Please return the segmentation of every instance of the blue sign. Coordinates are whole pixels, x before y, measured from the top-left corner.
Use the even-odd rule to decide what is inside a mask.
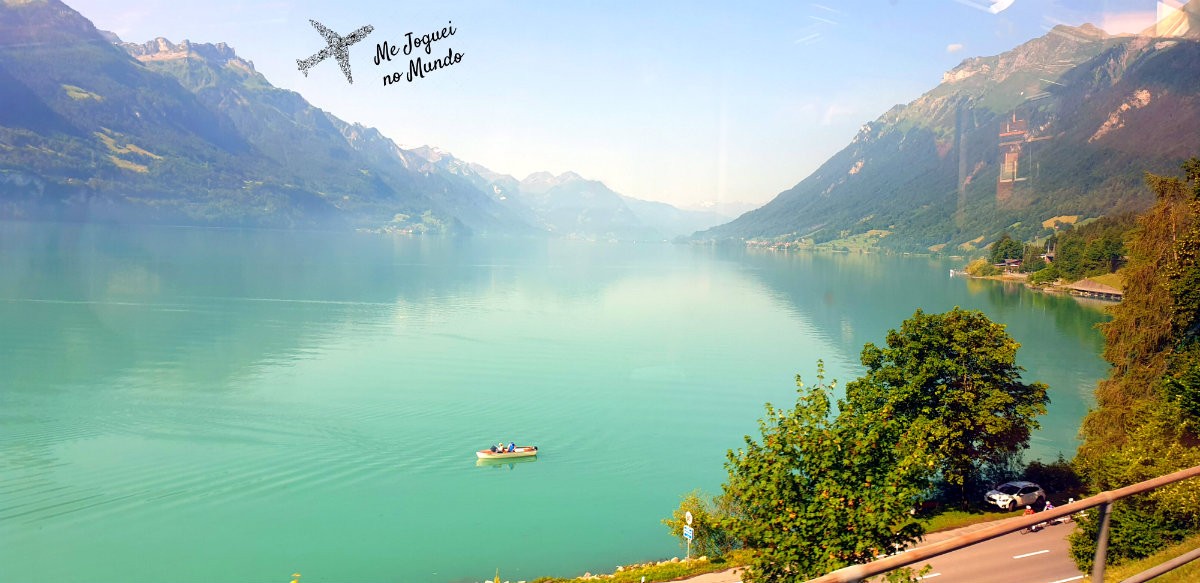
[[[689,541],[693,540],[694,536],[694,529],[690,526],[683,526],[683,536]]]

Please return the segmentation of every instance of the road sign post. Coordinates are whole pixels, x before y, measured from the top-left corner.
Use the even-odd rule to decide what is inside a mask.
[[[690,559],[690,546],[694,536],[694,531],[692,527],[693,519],[693,514],[689,511],[685,511],[685,519],[686,525],[683,530],[683,534],[687,541],[687,549],[685,557]]]
[[[692,541],[694,537],[694,529],[690,526],[684,526],[683,531],[683,535],[687,542],[687,552],[686,557],[690,559],[690,546]]]

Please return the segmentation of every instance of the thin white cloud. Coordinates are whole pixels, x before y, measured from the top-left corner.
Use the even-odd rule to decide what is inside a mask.
[[[852,114],[856,111],[853,108],[837,104],[831,104],[826,109],[822,117],[821,122],[822,125],[830,125],[834,122],[836,118]]]
[[[1015,4],[1015,0],[954,0],[958,3],[975,8],[982,11],[988,12],[992,14],[998,14]]]
[[[964,45],[960,43],[954,43],[947,45],[946,50],[947,53],[955,53],[963,49]]]

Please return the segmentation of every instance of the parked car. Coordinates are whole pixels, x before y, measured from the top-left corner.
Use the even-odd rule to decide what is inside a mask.
[[[1010,511],[1022,506],[1042,505],[1045,500],[1045,493],[1039,485],[1026,481],[1011,481],[999,485],[985,494],[985,502]]]

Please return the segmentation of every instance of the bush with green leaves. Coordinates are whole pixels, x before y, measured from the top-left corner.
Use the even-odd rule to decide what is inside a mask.
[[[1055,265],[1052,264],[1042,269],[1037,271],[1030,275],[1027,281],[1032,284],[1037,285],[1045,285],[1055,283],[1060,277],[1059,273]]]
[[[757,582],[807,579],[852,564],[869,561],[915,541],[922,533],[921,525],[912,521],[909,512],[928,488],[936,463],[926,436],[932,433],[926,423],[902,423],[890,407],[860,411],[854,404],[841,400],[836,417],[832,416],[830,396],[835,387],[825,384],[820,363],[817,384],[807,388],[797,376],[798,398],[792,409],[778,409],[767,403],[765,416],[759,420],[761,439],[745,438],[746,448],[728,453],[726,495],[737,501],[740,519],[732,523],[736,534],[754,553],[745,578]]]
[[[734,533],[733,522],[737,520],[735,501],[727,495],[709,496],[698,489],[684,495],[678,508],[673,512],[671,517],[662,520],[672,535],[679,538],[681,547],[687,546],[683,534],[683,528],[687,525],[685,513],[690,512],[693,518],[692,525],[694,536],[691,546],[693,556],[707,556],[711,558],[720,558],[742,546],[741,541]]]
[[[985,258],[980,258],[971,262],[966,268],[966,272],[970,275],[979,277],[994,276],[1002,272],[992,264]]]

